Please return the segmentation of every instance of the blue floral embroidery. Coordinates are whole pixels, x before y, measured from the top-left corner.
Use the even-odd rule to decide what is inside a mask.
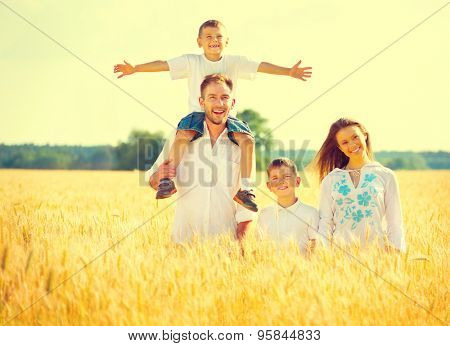
[[[358,200],[358,204],[362,206],[368,206],[372,198],[366,190],[363,194],[360,194],[357,196]]]
[[[369,173],[364,176],[364,180],[361,185],[361,188],[363,188],[369,185],[369,183],[370,183],[376,179],[378,177],[373,173]]]
[[[342,206],[344,204],[350,204],[354,203],[354,200],[350,198],[346,197],[347,198],[340,198],[336,200],[336,202],[338,206]]]
[[[368,173],[370,174],[366,174],[364,180],[370,182],[371,182],[376,179],[376,175],[372,173]]]
[[[347,194],[351,191],[349,187],[347,186],[349,185],[344,184],[339,187],[338,192],[342,194],[344,196],[349,195]]]
[[[378,192],[378,191],[375,187],[371,186],[370,187],[369,185],[368,190],[371,194],[377,194]]]
[[[350,207],[346,207],[345,209],[345,213],[344,217],[347,218],[349,218],[351,214],[351,212],[352,212]]]
[[[352,215],[353,220],[357,222],[360,222],[364,217],[364,215],[361,210],[357,210],[357,212],[353,212]]]
[[[372,218],[374,215],[374,211],[377,207],[377,196],[380,192],[379,184],[374,183],[378,177],[376,174],[372,173],[364,174],[361,178],[362,180],[359,187],[352,189],[349,185],[349,181],[347,172],[343,172],[333,184],[333,192],[336,194],[335,201],[339,217],[339,223],[342,224],[351,223],[351,230],[356,230],[361,221],[365,219],[365,222],[373,226],[375,223]]]
[[[344,212],[344,216],[343,217],[340,221],[341,225],[342,224],[344,223],[346,219],[350,219],[351,218],[351,214],[352,212],[351,208],[347,206],[348,207],[343,207],[345,208],[340,211]]]

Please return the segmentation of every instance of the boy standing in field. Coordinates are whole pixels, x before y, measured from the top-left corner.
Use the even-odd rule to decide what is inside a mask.
[[[256,72],[290,76],[304,81],[311,76],[311,67],[299,68],[301,60],[290,69],[265,62],[256,62],[243,56],[225,55],[223,53],[229,41],[224,25],[216,20],[208,20],[200,26],[197,39],[198,46],[204,50],[202,55],[188,54],[165,61],[160,60],[140,65],[133,66],[128,63],[115,65],[114,72],[122,73],[118,78],[138,72],[152,72],[169,71],[172,79],[187,78],[189,87],[189,114],[179,122],[175,139],[170,149],[168,159],[176,170],[183,157],[189,142],[201,137],[204,133],[204,113],[199,106],[200,92],[200,86],[205,76],[217,73],[225,74],[231,79],[234,85],[232,97],[234,100],[237,79],[254,79]],[[230,140],[239,146],[241,151],[240,167],[241,181],[241,188],[233,199],[248,209],[257,211],[257,207],[251,187],[250,177],[252,172],[254,139],[247,124],[235,117],[236,112],[234,109],[227,121],[227,129]],[[161,179],[156,196],[157,199],[169,197],[177,191],[174,182],[170,179]],[[217,116],[224,112],[222,105],[223,100],[217,100],[216,105],[213,111]]]
[[[288,243],[291,241],[298,243],[301,252],[306,255],[310,255],[314,251],[319,219],[318,211],[313,207],[302,203],[296,195],[295,188],[299,186],[301,180],[297,173],[297,169],[295,163],[291,160],[287,158],[277,158],[270,163],[267,170],[268,179],[267,184],[268,189],[277,197],[277,203],[264,208],[261,212],[258,221],[258,229],[261,233],[280,243]]]

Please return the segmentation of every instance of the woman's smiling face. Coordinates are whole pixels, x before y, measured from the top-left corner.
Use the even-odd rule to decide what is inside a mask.
[[[366,143],[367,137],[361,130],[358,126],[354,125],[340,129],[336,134],[336,139],[339,149],[349,158],[362,156],[366,153],[367,149],[367,145]]]

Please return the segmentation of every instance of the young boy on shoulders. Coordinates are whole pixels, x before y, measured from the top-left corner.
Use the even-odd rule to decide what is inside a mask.
[[[288,76],[305,81],[312,76],[311,67],[300,67],[301,60],[291,67],[284,67],[265,62],[255,61],[244,56],[223,54],[228,45],[229,40],[225,26],[217,20],[210,20],[203,23],[199,28],[197,40],[198,47],[203,50],[203,54],[186,54],[166,61],[160,60],[133,66],[126,62],[114,66],[114,73],[121,73],[118,78],[138,72],[154,72],[169,71],[172,79],[187,79],[189,91],[189,114],[179,122],[175,139],[168,155],[168,159],[176,170],[186,151],[188,144],[204,134],[204,113],[199,106],[200,86],[205,76],[218,73],[227,75],[232,80],[234,87],[231,96],[234,100],[238,79],[254,79],[256,73],[263,73]],[[228,135],[231,141],[238,145],[241,151],[240,167],[241,171],[241,188],[234,198],[236,202],[253,211],[257,212],[257,207],[251,187],[253,183],[250,178],[253,168],[253,149],[254,139],[250,129],[246,123],[236,118],[236,106],[227,122]],[[156,198],[167,198],[171,196],[177,191],[174,182],[169,179],[161,179]],[[219,115],[224,111],[219,104],[214,110]]]

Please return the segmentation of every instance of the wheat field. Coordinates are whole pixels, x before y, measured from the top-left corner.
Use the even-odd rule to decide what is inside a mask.
[[[139,172],[0,170],[0,322],[9,325],[437,325],[448,324],[448,250],[450,171],[397,171],[400,184],[408,249],[405,255],[389,254],[373,249],[326,250],[320,247],[311,259],[304,259],[294,247],[278,250],[270,243],[258,241],[252,229],[245,240],[243,256],[237,243],[229,236],[207,241],[196,241],[186,247],[175,247],[170,240],[170,229],[174,208],[171,200],[157,203],[151,190],[139,184]],[[318,188],[309,177],[309,187],[302,187],[298,193],[304,202],[316,205]],[[272,202],[262,181],[257,195],[261,208]]]

